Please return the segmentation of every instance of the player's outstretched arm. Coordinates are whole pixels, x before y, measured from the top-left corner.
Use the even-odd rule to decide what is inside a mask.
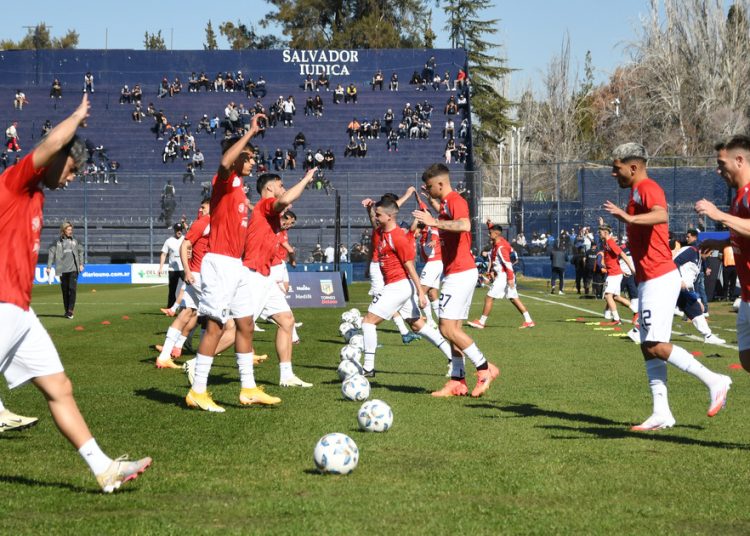
[[[184,280],[188,285],[192,285],[195,283],[195,279],[191,270],[189,266],[189,252],[192,247],[192,243],[188,239],[184,239],[180,246],[180,251],[179,251],[181,262],[183,267],[184,275]]]
[[[279,213],[298,199],[303,193],[307,185],[311,183],[318,168],[315,167],[310,169],[298,183],[283,193],[274,203],[274,210]]]
[[[636,215],[630,215],[609,200],[602,206],[606,211],[613,216],[624,223],[646,226],[652,226],[664,223],[668,223],[669,217],[667,209],[657,205],[653,206],[649,212]]]
[[[51,163],[59,151],[72,140],[79,126],[83,126],[89,114],[90,104],[88,100],[88,94],[84,93],[81,102],[74,112],[64,120],[53,128],[42,140],[34,150],[33,155],[33,164],[35,169],[47,166]]]
[[[400,209],[403,205],[411,196],[416,194],[416,188],[412,186],[408,187],[404,195],[399,198],[396,202]]]
[[[731,215],[720,210],[711,202],[704,198],[696,203],[695,209],[698,214],[705,216],[731,229],[744,237],[750,238],[750,219],[746,219]]]
[[[258,126],[258,122],[260,118],[265,118],[265,114],[256,114],[251,121],[250,126],[244,135],[229,148],[222,156],[219,167],[218,174],[219,179],[226,180],[231,174],[235,162],[252,138],[262,130]]]

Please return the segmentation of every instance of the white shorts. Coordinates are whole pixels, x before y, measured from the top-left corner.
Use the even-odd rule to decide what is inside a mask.
[[[513,286],[508,285],[507,278],[507,274],[504,272],[500,272],[496,277],[487,295],[491,298],[496,299],[518,299],[518,293],[515,284],[515,279]]]
[[[380,293],[381,293],[385,285],[384,279],[378,262],[370,262],[369,273],[371,285],[370,289],[368,293],[371,296],[375,296]]]
[[[639,284],[638,289],[638,301],[640,332],[640,339],[642,344],[646,342],[669,342],[671,338],[672,324],[674,312],[681,287],[681,278],[677,269],[666,274]]]
[[[471,304],[478,277],[478,270],[475,268],[461,272],[447,275],[443,279],[440,295],[439,318],[450,320],[464,320],[468,319]]]
[[[26,311],[16,305],[7,303],[0,303],[0,324],[3,328],[0,332],[0,370],[5,376],[9,388],[14,388],[24,384],[34,378],[52,375],[64,371],[63,367],[56,349],[48,334],[32,310]]]
[[[443,264],[441,260],[436,260],[432,261],[428,261],[424,266],[420,275],[420,284],[425,287],[439,289],[443,270]]]
[[[274,282],[280,286],[283,291],[284,284],[289,282],[289,275],[286,263],[282,261],[282,263],[275,265],[270,266],[270,276]]]
[[[606,279],[606,283],[604,291],[604,294],[611,294],[615,296],[620,296],[621,292],[621,286],[623,278],[623,273],[618,275],[608,275]]]
[[[183,297],[181,303],[180,302],[181,307],[196,310],[198,310],[201,300],[201,278],[200,273],[192,272],[195,281],[193,285],[188,285],[186,282],[183,286]]]
[[[737,334],[738,348],[740,352],[750,349],[750,302],[741,301],[739,307],[738,313],[736,321]]]
[[[372,302],[368,308],[368,312],[372,313],[386,320],[390,319],[397,312],[405,319],[414,319],[419,318],[421,314],[418,303],[416,290],[413,283],[410,279],[404,279],[393,283],[385,285],[381,292],[373,297]]]
[[[291,311],[284,292],[278,281],[274,281],[270,275],[269,277],[269,282],[264,302],[258,314],[254,315],[256,319],[260,317],[268,318],[274,315]]]
[[[255,309],[247,288],[248,282],[246,275],[247,270],[239,259],[212,253],[207,253],[204,257],[201,268],[201,299],[198,310],[200,315],[210,317],[224,324],[230,318],[243,318],[253,316]]]

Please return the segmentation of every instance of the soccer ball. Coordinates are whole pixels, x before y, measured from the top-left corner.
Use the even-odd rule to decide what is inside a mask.
[[[349,322],[344,322],[340,323],[339,330],[340,334],[342,337],[346,337],[346,334],[351,331],[355,329],[353,325]]]
[[[345,380],[342,386],[342,394],[346,399],[354,401],[364,401],[369,397],[370,391],[370,385],[368,380],[363,375],[357,374]]]
[[[340,362],[337,371],[341,381],[344,381],[352,376],[361,375],[363,371],[362,367],[358,362],[349,360],[345,360]]]
[[[357,467],[359,456],[359,452],[357,446],[353,440],[345,434],[339,433],[331,433],[322,437],[318,442],[315,447],[313,456],[315,465],[321,473],[342,474],[347,474],[353,471]]]
[[[357,348],[351,345],[347,345],[341,348],[340,355],[341,361],[349,360],[357,362],[361,361],[361,351]]]
[[[393,420],[393,414],[389,405],[383,401],[375,399],[364,403],[361,407],[358,414],[358,419],[359,427],[363,430],[371,432],[385,432],[392,426]]]
[[[362,352],[364,352],[364,338],[362,334],[357,334],[350,337],[349,341],[349,345],[358,349]]]
[[[356,320],[363,318],[359,310],[355,308],[349,310],[344,312],[341,316],[342,321],[348,322],[354,324]]]
[[[361,330],[362,328],[362,323],[363,319],[362,317],[358,317],[354,319],[352,323],[354,327],[358,330]]]

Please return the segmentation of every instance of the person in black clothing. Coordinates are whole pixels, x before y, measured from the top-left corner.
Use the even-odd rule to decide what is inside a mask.
[[[78,275],[84,270],[83,259],[83,246],[73,235],[73,226],[69,221],[65,221],[60,228],[60,237],[49,247],[46,273],[51,276],[51,270],[54,264],[56,272],[60,277],[61,287],[66,318],[73,319],[76,300]]]
[[[585,257],[583,280],[583,284],[586,296],[588,296],[590,292],[595,271],[598,251],[595,245],[591,245],[593,246],[586,252]]]
[[[550,283],[551,293],[555,293],[555,284],[556,280],[559,280],[558,294],[562,295],[564,286],[564,273],[567,262],[565,251],[557,247],[550,252],[551,266],[551,278]]]
[[[293,142],[293,148],[296,150],[301,146],[303,150],[306,148],[306,138],[303,132],[300,131],[295,137],[295,138]]]
[[[584,277],[585,272],[586,258],[585,252],[583,247],[579,247],[576,251],[571,260],[571,264],[575,267],[576,286],[577,294],[581,295],[581,288]],[[586,288],[586,294],[588,293]]]

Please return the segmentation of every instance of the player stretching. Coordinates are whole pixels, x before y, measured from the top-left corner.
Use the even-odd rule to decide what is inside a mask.
[[[429,301],[429,306],[423,309],[424,316],[432,327],[438,327],[433,318],[433,311],[435,317],[439,318],[439,293],[440,283],[443,273],[443,267],[441,245],[438,230],[424,225],[415,220],[412,226],[412,230],[418,240],[418,250],[424,265],[420,277],[420,283]],[[415,196],[421,210],[428,211],[427,207],[417,194]]]
[[[511,246],[503,236],[501,225],[494,225],[488,220],[489,235],[493,248],[490,253],[490,263],[495,275],[492,285],[486,296],[483,311],[481,318],[467,323],[472,328],[483,329],[493,307],[494,299],[508,298],[525,320],[519,329],[534,328],[535,324],[523,303],[519,300],[514,271],[510,256],[512,250]]]
[[[33,151],[0,175],[0,224],[5,231],[5,238],[0,244],[0,272],[6,278],[0,290],[0,366],[11,389],[31,381],[44,394],[54,421],[61,433],[73,444],[96,477],[103,492],[110,493],[146,470],[152,462],[151,457],[131,462],[121,458],[113,460],[102,451],[93,437],[74,399],[71,382],[65,373],[56,349],[48,334],[30,307],[31,295],[43,221],[44,186],[50,189],[65,187],[73,179],[77,169],[85,164],[87,153],[84,141],[74,135],[78,126],[84,123],[90,109],[86,94],[75,111],[47,134]]]
[[[442,389],[431,394],[437,397],[462,396],[468,394],[465,377],[464,356],[468,357],[477,369],[478,381],[471,394],[475,397],[481,396],[499,374],[498,368],[487,361],[475,343],[462,329],[462,322],[467,321],[478,273],[471,250],[471,227],[468,204],[451,186],[448,167],[443,164],[432,164],[423,174],[422,178],[434,208],[439,211],[439,219],[435,219],[429,212],[421,210],[414,211],[414,217],[426,225],[438,229],[442,244],[444,271],[440,298],[439,317],[440,332],[451,343],[453,368],[451,378]]]
[[[208,375],[222,335],[223,327],[229,318],[234,318],[236,332],[235,345],[238,366],[243,384],[254,384],[252,341],[254,324],[253,316],[256,305],[252,302],[247,279],[242,263],[247,227],[247,199],[244,189],[243,177],[251,174],[255,161],[256,150],[249,142],[259,132],[258,123],[263,114],[258,114],[253,117],[250,127],[241,138],[224,140],[222,144],[222,157],[217,173],[214,178],[210,209],[211,217],[208,249],[201,265],[201,300],[199,306],[199,314],[207,317],[206,331],[201,340],[196,358],[192,387],[186,397],[186,405],[212,412],[225,412],[224,408],[216,404],[207,390]],[[252,389],[241,388],[239,402],[244,405],[255,403],[268,396],[257,387]]]
[[[313,168],[295,185],[286,191],[280,176],[270,173],[262,174],[257,181],[257,190],[261,197],[252,212],[247,232],[243,264],[245,266],[249,283],[246,291],[250,294],[252,302],[257,305],[253,317],[258,318],[261,314],[271,318],[278,327],[275,342],[277,354],[279,359],[280,375],[279,385],[283,387],[312,387],[312,384],[302,380],[293,373],[292,364],[292,340],[295,321],[284,292],[271,275],[271,264],[276,253],[278,245],[277,233],[281,230],[281,213],[302,195],[306,186],[312,182],[318,168]],[[247,388],[252,376],[252,360],[250,360],[248,370],[250,376],[243,380],[243,388]],[[280,399],[263,394],[268,399],[274,399],[279,402],[264,401],[259,403],[279,403]]]
[[[378,226],[376,230],[379,262],[386,286],[374,297],[362,324],[365,350],[364,367],[364,376],[375,377],[375,356],[377,345],[377,335],[376,326],[385,320],[391,318],[397,312],[408,322],[411,328],[430,341],[450,359],[451,353],[450,346],[437,329],[431,326],[422,318],[420,310],[428,306],[428,302],[415,267],[415,247],[410,235],[395,222],[399,211],[398,204],[389,197],[385,197],[375,204],[375,216]]]
[[[736,324],[740,361],[745,371],[750,372],[750,137],[743,135],[736,135],[724,143],[717,144],[715,148],[717,152],[717,170],[730,188],[736,189],[737,193],[730,207],[729,213],[722,212],[710,201],[703,199],[696,203],[695,209],[699,214],[704,215],[729,228],[730,240],[706,240],[701,245],[701,251],[721,250],[728,245],[732,246],[741,287],[741,299]]]
[[[599,234],[607,276],[604,291],[604,297],[607,307],[606,311],[609,312],[613,321],[611,325],[623,325],[617,309],[617,302],[629,308],[631,304],[629,300],[621,296],[621,288],[623,277],[623,271],[620,264],[620,259],[624,262],[630,270],[631,273],[635,273],[635,269],[632,264],[630,257],[621,249],[615,240],[611,235],[612,230],[610,226],[605,224],[600,220]]]
[[[626,143],[614,149],[612,174],[621,188],[632,188],[626,212],[608,200],[604,207],[610,214],[626,224],[638,287],[641,350],[644,357],[649,384],[653,398],[653,413],[647,420],[631,429],[638,432],[671,428],[676,423],[668,404],[667,387],[667,363],[693,375],[703,382],[709,390],[710,400],[707,416],[714,417],[725,404],[731,381],[729,377],[715,373],[705,367],[683,348],[670,343],[673,314],[681,286],[681,278],[672,257],[669,245],[668,207],[664,192],[647,174],[646,166],[648,157],[644,147],[636,143]]]

